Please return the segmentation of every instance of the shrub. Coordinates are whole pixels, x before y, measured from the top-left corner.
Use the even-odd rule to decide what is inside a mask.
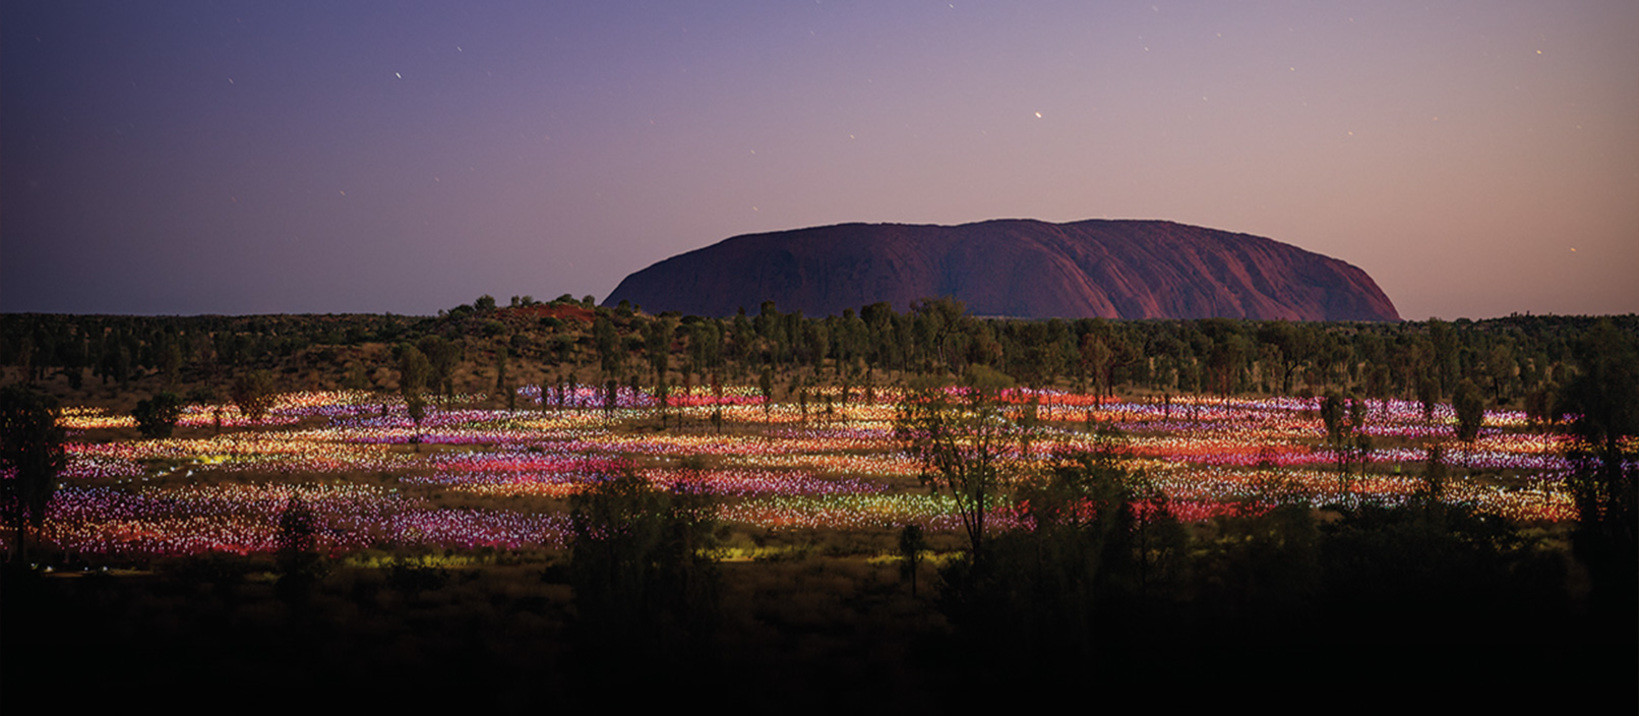
[[[139,431],[145,438],[166,438],[171,435],[182,413],[182,402],[178,396],[169,392],[161,392],[146,400],[139,401],[133,413]]]

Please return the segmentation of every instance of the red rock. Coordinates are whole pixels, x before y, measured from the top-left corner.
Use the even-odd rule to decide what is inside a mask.
[[[1393,304],[1364,271],[1348,263],[1266,238],[1162,221],[1092,220],[1062,224],[1025,220],[996,220],[956,226],[877,224],[848,224],[739,236],[661,261],[625,278],[604,303],[613,306],[625,299],[652,313],[675,310],[687,314],[719,316],[758,311],[763,301],[772,299],[782,311],[800,310],[807,315],[827,315],[877,302],[887,302],[902,312],[918,298],[950,295],[964,302],[974,315],[1023,317],[1190,318],[1217,317],[1304,320],[1400,320]]]

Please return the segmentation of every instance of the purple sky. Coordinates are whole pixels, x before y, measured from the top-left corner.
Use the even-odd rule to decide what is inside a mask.
[[[231,2],[4,2],[0,14],[0,310],[109,313],[436,312],[482,295],[606,295],[627,272],[732,235],[853,221],[953,224],[992,218],[1157,218],[1266,236],[1355,263],[1373,276],[1407,318],[1639,312],[1639,2],[1591,2],[876,2]]]

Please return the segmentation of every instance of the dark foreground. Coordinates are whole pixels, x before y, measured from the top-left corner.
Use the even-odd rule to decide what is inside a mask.
[[[53,702],[78,710],[158,708],[171,712],[364,708],[376,713],[451,709],[506,712],[695,704],[793,712],[969,710],[979,704],[1068,703],[1079,710],[1248,704],[1264,711],[1293,711],[1363,703],[1519,706],[1537,701],[1610,713],[1634,712],[1636,662],[1633,634],[1612,633],[1590,614],[1541,594],[1409,596],[1392,605],[1325,594],[1304,606],[1266,597],[1237,605],[1152,602],[1109,607],[1119,617],[1067,629],[1092,628],[1094,649],[1070,649],[1021,615],[1003,615],[984,625],[952,627],[924,588],[911,598],[894,565],[872,565],[858,558],[815,556],[779,562],[722,564],[720,609],[710,626],[656,637],[590,634],[575,625],[573,600],[561,570],[534,565],[489,565],[468,569],[336,570],[303,595],[280,594],[269,577],[220,560],[191,560],[143,574],[44,575],[10,570],[3,590],[5,712]]]

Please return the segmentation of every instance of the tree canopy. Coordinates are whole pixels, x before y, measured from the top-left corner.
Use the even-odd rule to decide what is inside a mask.
[[[38,530],[56,486],[57,475],[65,465],[64,432],[56,423],[58,406],[54,398],[20,385],[8,385],[0,390],[0,449],[0,509],[13,531],[17,548],[15,555],[25,555],[29,528]]]
[[[970,560],[982,559],[987,515],[1013,476],[1005,455],[1018,435],[1018,426],[1002,411],[997,394],[1011,382],[993,371],[971,371],[967,384],[959,387],[928,380],[912,387],[901,402],[895,421],[895,437],[919,465],[919,480],[932,490],[952,496],[971,547]]]
[[[138,402],[132,413],[139,431],[145,438],[165,438],[171,435],[182,413],[183,403],[176,394],[167,391],[158,393],[150,398]]]

